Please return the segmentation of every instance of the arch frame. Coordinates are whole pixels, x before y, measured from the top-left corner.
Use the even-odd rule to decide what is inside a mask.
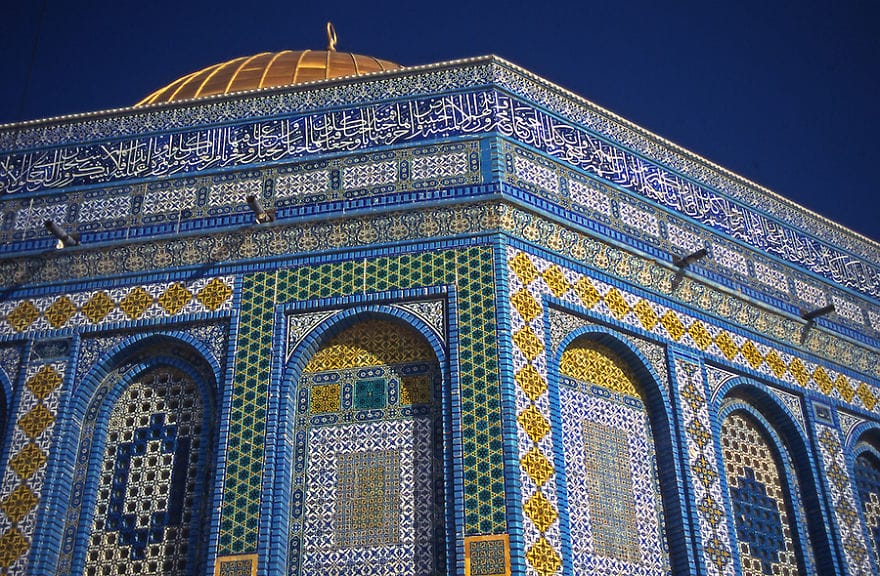
[[[456,536],[464,525],[463,509],[455,494],[461,494],[463,482],[461,455],[460,398],[452,391],[458,389],[458,375],[451,367],[457,363],[457,342],[455,322],[455,288],[446,286],[395,291],[391,293],[367,293],[330,301],[325,299],[285,304],[276,306],[273,350],[285,350],[287,329],[284,317],[293,312],[336,311],[316,324],[286,357],[279,353],[273,358],[269,408],[267,412],[266,460],[263,476],[263,501],[261,506],[258,553],[258,575],[286,574],[290,571],[291,482],[292,478],[296,404],[299,381],[310,358],[333,336],[364,320],[378,318],[403,323],[425,339],[433,351],[440,370],[439,410],[442,429],[439,433],[444,439],[442,455],[446,571],[451,574],[463,571],[463,542]],[[434,328],[410,312],[395,305],[421,300],[445,299],[448,338],[445,343]]]
[[[662,379],[642,352],[629,341],[627,332],[607,326],[574,310],[568,305],[545,295],[544,318],[548,322],[549,306],[588,320],[589,325],[577,328],[567,334],[548,358],[548,387],[550,404],[551,426],[555,449],[553,465],[557,470],[557,488],[559,500],[559,519],[563,550],[564,574],[574,574],[573,547],[570,529],[571,523],[567,472],[564,453],[561,414],[560,385],[561,379],[560,366],[562,355],[571,344],[583,338],[589,339],[608,348],[631,369],[640,384],[643,402],[650,428],[655,456],[667,449],[672,457],[662,462],[658,459],[654,471],[660,493],[663,512],[663,543],[667,547],[670,569],[674,572],[684,570],[691,563],[690,554],[692,536],[687,518],[686,495],[683,490],[684,478],[679,436],[669,393],[661,385]],[[660,346],[664,344],[648,339],[642,338]],[[672,533],[681,535],[673,541],[671,537]],[[666,358],[667,367],[671,360],[667,351]]]
[[[745,413],[757,424],[767,441],[788,501],[786,505],[797,540],[794,544],[806,573],[839,573],[839,558],[833,542],[827,536],[825,529],[831,521],[820,479],[815,457],[816,451],[810,439],[798,425],[790,410],[760,383],[746,376],[737,376],[724,383],[716,392],[709,405],[719,469],[722,474],[721,483],[728,523],[731,528],[731,547],[737,566],[742,566],[735,533],[735,522],[730,496],[730,486],[723,454],[721,431],[723,422],[735,412]],[[808,545],[813,550],[811,555],[808,550]],[[821,521],[810,519],[818,517]]]
[[[874,548],[877,544],[873,544],[861,496],[855,483],[855,464],[858,457],[867,454],[880,471],[880,423],[869,421],[865,421],[855,427],[849,437],[844,452],[849,475],[852,480],[852,487],[863,534],[866,544],[870,548],[869,555],[870,561],[874,570],[880,572],[880,550]]]
[[[83,573],[88,533],[84,526],[91,526],[98,487],[98,473],[107,443],[107,424],[116,402],[135,380],[155,367],[168,366],[179,370],[192,379],[198,391],[203,413],[201,439],[204,459],[196,485],[202,489],[195,508],[202,513],[195,518],[204,520],[203,525],[189,536],[193,543],[196,537],[207,544],[192,557],[200,565],[205,576],[213,573],[212,563],[217,551],[217,532],[219,509],[215,509],[216,479],[219,473],[217,462],[222,392],[220,387],[224,374],[212,353],[201,342],[178,329],[134,334],[113,346],[79,381],[72,384],[59,412],[63,415],[48,466],[47,485],[59,487],[42,511],[43,519],[39,523],[32,557],[36,573],[53,573],[73,576]],[[175,349],[187,352],[185,356],[174,355]],[[74,483],[78,470],[83,481]],[[75,371],[75,360],[70,367],[71,376]],[[76,348],[78,353],[80,339],[76,337]]]

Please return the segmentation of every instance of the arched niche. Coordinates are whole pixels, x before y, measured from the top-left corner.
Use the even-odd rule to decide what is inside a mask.
[[[73,466],[57,572],[89,576],[198,574],[205,571],[216,437],[216,372],[195,348],[175,338],[149,336],[119,350],[78,389],[70,410],[82,418],[71,422],[67,432],[75,437],[77,459]]]
[[[682,539],[680,505],[675,489],[675,465],[664,399],[655,376],[638,353],[617,338],[602,332],[583,332],[564,340],[557,358],[559,417],[564,473],[563,483],[567,502],[567,524],[571,546],[571,561],[574,574],[668,574],[672,564],[686,562],[678,544],[670,546],[667,530],[667,507],[676,519],[675,535]],[[666,456],[658,463],[658,450]],[[670,558],[670,549],[675,549],[675,558]]]
[[[426,337],[411,325],[391,315],[364,313],[341,318],[310,340],[299,359],[293,392],[294,416],[290,496],[290,532],[288,570],[291,575],[361,573],[422,576],[446,573],[444,446],[441,401],[442,369],[436,351]]]
[[[822,513],[803,438],[797,433],[798,429],[781,406],[768,393],[749,383],[739,384],[727,391],[719,412],[721,453],[724,466],[726,492],[739,564],[743,576],[761,576],[769,574],[786,574],[795,575],[815,572],[818,565],[827,567],[831,557],[827,540],[822,535]]]
[[[880,448],[880,429],[873,426],[860,434],[852,449],[852,477],[860,508],[866,536],[875,570],[880,569]]]

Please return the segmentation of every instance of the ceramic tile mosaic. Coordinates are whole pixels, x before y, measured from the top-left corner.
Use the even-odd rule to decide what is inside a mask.
[[[237,555],[233,556],[223,556],[218,558],[215,565],[214,576],[256,576],[257,572],[257,555]]]
[[[856,475],[855,479],[851,477],[844,452],[835,428],[816,423],[815,428],[821,460],[821,466],[825,477],[828,481],[828,486],[838,534],[844,550],[848,572],[852,574],[872,574],[872,568],[868,545],[861,527],[855,495],[857,493],[865,506],[870,502],[870,496],[866,502],[862,489],[864,485],[859,483],[861,469],[856,465],[853,469]],[[876,536],[869,530],[873,540],[872,544],[876,546]]]
[[[687,459],[699,527],[698,535],[705,555],[704,564],[708,574],[715,576],[731,576],[736,574],[731,546],[731,533],[725,511],[725,501],[718,464],[719,460],[713,440],[712,425],[706,393],[706,386],[703,381],[700,364],[681,358],[675,358],[674,365],[679,391],[679,403],[687,441]]]
[[[502,535],[466,536],[464,542],[465,554],[465,576],[511,576],[510,564],[509,535]]]
[[[205,466],[206,451],[200,444],[204,417],[194,382],[183,374],[170,370],[157,370],[140,378],[128,387],[113,407],[107,427],[107,443],[103,453],[97,497],[85,562],[87,576],[138,574],[160,575],[189,574],[194,572],[194,554],[197,549],[190,535],[193,519],[193,507],[197,475]]]
[[[792,536],[795,527],[789,516],[790,505],[782,474],[777,466],[772,448],[759,426],[750,416],[735,412],[726,418],[722,424],[721,437],[722,449],[739,550],[739,561],[743,576],[783,575],[796,576],[803,573],[803,563]]]
[[[44,331],[79,326],[96,326],[118,322],[197,313],[224,311],[231,309],[232,277],[207,278],[185,283],[175,282],[69,294],[56,297],[6,301],[0,304],[0,335],[36,331]]]
[[[541,258],[511,248],[508,253],[508,264],[515,275],[517,269],[527,270],[533,301],[537,302],[542,292],[552,293],[557,297],[629,326],[648,331],[660,338],[693,348],[706,355],[714,356],[808,390],[817,390],[824,394],[872,411],[880,410],[880,389],[866,382],[857,380],[817,363],[774,348],[762,342],[716,326],[685,313],[651,301],[627,290],[594,278],[568,272],[568,277],[559,266]],[[516,294],[518,287],[512,290],[513,308],[517,308]]]
[[[264,431],[266,384],[269,372],[268,360],[261,352],[271,345],[274,303],[297,302],[371,292],[442,285],[457,285],[460,359],[458,369],[462,407],[461,419],[463,451],[474,456],[468,459],[464,471],[463,509],[466,533],[500,533],[506,529],[504,483],[497,468],[500,462],[500,405],[497,388],[498,376],[493,295],[494,277],[491,248],[474,247],[456,251],[451,250],[337,262],[281,270],[276,274],[257,274],[245,278],[243,285],[240,331],[235,370],[238,375],[232,394],[230,437],[242,449],[228,453],[227,472],[224,494],[225,509],[238,511],[235,515],[225,514],[221,520],[220,549],[222,554],[250,552],[255,549],[257,520],[252,512],[260,500],[259,469],[263,457],[262,438]]]
[[[562,440],[568,484],[573,566],[576,574],[667,574],[670,569],[666,551],[662,505],[654,464],[655,452],[647,416],[633,377],[625,365],[606,348],[588,341],[575,341],[563,354],[560,362],[561,384],[559,390],[562,427]]]
[[[3,474],[0,495],[0,569],[5,574],[23,574],[26,568],[28,554],[36,528],[37,513],[41,501],[47,462],[52,444],[66,364],[59,362],[41,364],[37,362],[27,367],[24,386],[19,393],[19,402],[16,418],[16,424],[9,440],[9,465]]]
[[[869,450],[863,452],[856,457],[853,463],[854,484],[861,504],[861,510],[875,566],[880,566],[880,464],[875,453]]]
[[[297,390],[295,465],[291,490],[294,504],[291,517],[290,574],[368,574],[433,575],[443,564],[443,495],[440,469],[434,467],[441,459],[439,398],[432,391],[439,389],[439,363],[422,335],[402,325],[382,320],[359,321],[328,340],[309,358]],[[425,392],[403,394],[406,382],[424,375]]]

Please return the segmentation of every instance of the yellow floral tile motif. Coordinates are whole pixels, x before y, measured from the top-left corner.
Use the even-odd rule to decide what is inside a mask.
[[[813,371],[813,379],[818,385],[822,392],[827,395],[830,393],[834,386],[833,382],[823,367],[819,366]]]
[[[84,316],[93,324],[97,324],[102,320],[114,309],[116,305],[112,298],[104,291],[99,291],[88,300],[81,310]]]
[[[10,520],[14,523],[20,522],[23,517],[29,513],[38,502],[38,498],[27,485],[21,484],[0,502],[0,507]]]
[[[54,301],[44,312],[44,315],[53,328],[61,328],[77,311],[76,306],[71,302],[69,298],[62,296]]]
[[[26,381],[27,388],[40,400],[44,399],[61,384],[61,377],[50,365],[45,365]]]
[[[547,481],[554,472],[552,465],[538,447],[533,447],[521,458],[521,465],[531,479],[540,487]]]
[[[412,362],[433,361],[435,355],[428,342],[414,331],[392,322],[385,320],[376,319],[358,323],[335,336],[311,358],[304,372],[315,372],[370,366],[408,363]]]
[[[400,385],[400,404],[408,405],[417,404],[428,404],[431,400],[431,383],[430,376],[426,375],[416,375],[412,376],[403,376]]]
[[[608,291],[604,297],[604,300],[609,309],[618,320],[622,319],[630,310],[629,304],[626,301],[620,291],[615,288],[613,288]]]
[[[520,413],[517,419],[520,425],[536,445],[550,430],[550,425],[546,418],[532,405],[527,408]]]
[[[807,369],[799,359],[795,358],[789,365],[789,370],[792,375],[801,386],[805,386],[810,379],[810,375]]]
[[[41,404],[37,404],[33,409],[19,419],[18,424],[19,428],[31,439],[35,439],[48,427],[53,423],[55,418],[51,411]]]
[[[592,340],[585,339],[576,341],[569,345],[563,353],[560,362],[560,373],[571,378],[596,385],[632,397],[640,397],[635,382],[637,381],[626,363],[622,362],[610,349]]]
[[[661,317],[661,323],[669,335],[675,342],[681,339],[687,331],[685,327],[680,320],[677,314],[670,310]]]
[[[45,463],[47,459],[45,455],[36,444],[29,443],[17,454],[10,459],[9,464],[12,469],[19,477],[23,481],[28,479]]]
[[[848,380],[842,375],[838,375],[834,382],[835,387],[838,391],[843,399],[849,402],[852,400],[855,394],[855,390],[850,384]]]
[[[753,368],[757,369],[764,361],[764,359],[762,355],[755,345],[748,339],[739,350]]]
[[[780,356],[774,350],[770,350],[765,357],[765,360],[777,378],[782,378],[787,370],[787,366]]]
[[[23,301],[7,315],[6,320],[16,332],[22,332],[35,321],[39,316],[39,310],[29,301]]]
[[[537,541],[526,553],[526,558],[530,564],[540,576],[551,576],[557,573],[561,567],[562,563],[559,555],[546,539],[543,535]]]
[[[314,386],[311,390],[311,411],[314,413],[320,413],[335,412],[339,411],[340,405],[340,388],[339,384],[329,384],[331,385]]]
[[[7,569],[20,557],[29,549],[29,542],[21,533],[17,528],[13,527],[6,531],[0,538],[0,568]]]
[[[136,320],[153,304],[153,298],[146,290],[141,287],[136,287],[129,292],[119,303],[119,308],[130,318]]]
[[[864,383],[860,383],[856,391],[857,396],[858,395],[862,402],[868,410],[873,410],[877,402],[876,398],[874,396],[871,392],[869,388]]]
[[[591,309],[603,298],[590,280],[585,277],[583,277],[575,283],[574,289],[580,301],[586,308]]]
[[[532,401],[536,400],[547,390],[547,384],[542,375],[531,365],[527,365],[515,374],[515,380],[520,387]]]
[[[539,490],[528,500],[524,506],[524,510],[527,515],[541,532],[546,532],[556,520],[558,515],[554,507]]]
[[[570,286],[559,266],[554,265],[546,269],[542,274],[543,279],[552,292],[556,297],[560,297],[566,293],[570,288]]]
[[[655,327],[659,320],[659,318],[651,306],[644,300],[641,300],[632,308],[642,327],[649,331]]]
[[[713,342],[711,335],[703,323],[696,319],[690,326],[687,331],[691,338],[700,350],[706,350]]]
[[[524,285],[530,284],[539,274],[531,260],[525,253],[518,253],[510,262],[510,268],[520,279]]]
[[[216,310],[228,300],[232,294],[232,289],[224,282],[218,278],[214,278],[206,284],[205,287],[198,291],[196,297],[206,308],[212,312]]]
[[[544,352],[544,346],[529,326],[525,326],[512,335],[515,343],[524,354],[528,360],[532,361]]]
[[[715,344],[728,360],[732,360],[738,353],[739,349],[734,339],[726,332],[721,332],[715,339]]]
[[[530,322],[541,313],[541,307],[528,290],[524,288],[514,294],[511,298],[511,302],[526,322]]]
[[[159,297],[157,301],[162,308],[170,315],[177,315],[192,298],[192,293],[179,283],[174,283],[163,293]]]

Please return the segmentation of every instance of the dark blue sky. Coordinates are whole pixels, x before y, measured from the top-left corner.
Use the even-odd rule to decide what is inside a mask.
[[[43,0],[31,0],[5,5],[0,23],[0,123],[126,106],[181,75],[234,57],[284,49],[325,48],[324,22],[332,19],[339,34],[339,50],[366,54],[410,65],[495,53],[656,133],[805,206],[874,239],[880,239],[880,186],[875,172],[880,169],[880,8],[878,0],[809,1],[757,0],[722,2],[689,0],[592,2],[582,1],[437,2],[314,2],[162,0],[131,2],[124,0],[47,0],[35,52],[34,45]]]

